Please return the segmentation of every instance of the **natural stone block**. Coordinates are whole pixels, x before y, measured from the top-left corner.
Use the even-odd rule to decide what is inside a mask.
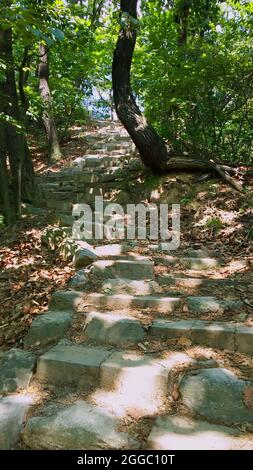
[[[45,313],[39,316],[33,321],[31,325],[27,336],[25,337],[24,342],[25,347],[35,346],[44,346],[60,339],[64,336],[66,332],[71,325],[72,315],[70,312],[60,312],[54,311]]]
[[[100,365],[110,356],[110,350],[103,348],[89,347],[73,344],[66,344],[65,342],[61,342],[39,358],[36,375],[39,381],[51,383],[58,385],[64,384],[68,385],[81,387],[98,385],[99,379]]]
[[[145,331],[137,320],[120,314],[98,313],[100,312],[91,312],[87,315],[85,333],[88,338],[99,342],[118,345],[134,344],[141,340],[145,336]]]
[[[10,450],[14,449],[18,443],[25,419],[28,412],[34,401],[34,397],[27,395],[18,394],[16,395],[11,395],[0,399],[0,450]]]
[[[118,430],[120,423],[118,419],[106,410],[79,400],[77,403],[60,410],[51,416],[41,417],[34,417],[29,420],[23,433],[23,438],[24,442],[29,448],[34,449],[63,450],[99,450],[104,449],[109,450],[116,449],[123,450],[136,443],[125,433]]]
[[[17,391],[21,389],[26,389],[29,385],[32,376],[35,363],[35,357],[29,352],[17,349],[12,349],[7,352],[0,354],[0,392],[5,393],[12,393]]]
[[[247,383],[237,378],[236,375],[229,370],[224,368],[212,368],[208,369],[201,369],[188,374],[184,376],[180,383],[180,392],[183,403],[189,410],[192,413],[222,424],[248,424],[252,426],[253,422],[253,411],[246,407],[243,398],[244,389]]]

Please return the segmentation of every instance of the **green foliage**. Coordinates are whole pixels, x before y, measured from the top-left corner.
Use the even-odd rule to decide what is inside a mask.
[[[135,27],[139,30],[132,71],[132,84],[139,103],[145,110],[147,116],[162,136],[176,148],[180,150],[188,143],[196,149],[207,149],[222,159],[247,164],[253,162],[253,61],[252,57],[253,43],[252,27],[253,19],[252,2],[233,0],[208,2],[204,0],[140,0],[141,14],[137,20],[125,14],[119,16],[119,1],[85,0],[81,2],[68,0],[47,0],[40,2],[33,0],[1,0],[0,5],[0,28],[12,27],[14,42],[14,53],[17,83],[25,48],[28,48],[28,60],[22,68],[27,77],[24,89],[29,102],[27,113],[28,120],[40,120],[43,110],[38,88],[39,42],[47,44],[50,64],[50,86],[56,120],[64,132],[69,125],[76,121],[85,122],[87,118],[86,108],[91,102],[94,113],[108,118],[113,110],[111,75],[112,58],[119,28]],[[4,80],[9,64],[0,58],[0,82]],[[0,116],[1,120],[9,118]]]
[[[218,217],[212,217],[208,219],[206,223],[206,227],[210,229],[215,233],[219,232],[223,227],[223,223],[221,221]]]
[[[0,216],[0,230],[4,229],[5,227],[5,220],[3,215],[1,213]]]
[[[166,140],[173,143],[174,147],[181,149],[187,141],[197,148],[207,148],[220,157],[229,161],[249,163],[253,161],[253,106],[252,93],[253,89],[252,58],[253,38],[252,34],[253,10],[249,2],[228,1],[224,2],[209,2],[210,8],[206,12],[204,0],[192,1],[187,20],[187,38],[184,44],[179,43],[179,25],[176,20],[183,10],[183,4],[188,3],[182,0],[171,2],[156,0],[149,0],[142,3],[143,10],[142,27],[135,56],[133,82],[135,91],[144,104],[147,116]]]

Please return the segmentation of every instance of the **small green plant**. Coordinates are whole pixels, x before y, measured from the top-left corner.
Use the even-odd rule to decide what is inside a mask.
[[[4,228],[5,224],[4,216],[1,214],[0,215],[0,230]]]
[[[208,219],[206,223],[206,227],[210,229],[215,233],[216,233],[223,228],[223,225],[221,221],[218,217],[212,217]]]
[[[180,204],[185,205],[191,202],[192,200],[192,196],[188,195],[184,196],[180,199]]]

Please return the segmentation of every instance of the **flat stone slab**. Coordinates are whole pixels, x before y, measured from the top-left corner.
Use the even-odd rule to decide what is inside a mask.
[[[253,354],[253,327],[249,327],[244,325],[236,325],[235,331],[236,337],[235,335],[236,346],[236,350],[241,352],[245,354]]]
[[[219,425],[212,424],[202,421],[197,421],[181,415],[173,415],[157,418],[154,426],[148,438],[147,445],[147,449],[152,450],[253,450],[253,439],[249,436],[245,436],[235,429]]]
[[[90,305],[99,309],[106,308],[118,310],[122,308],[127,309],[145,309],[149,308],[153,309],[157,312],[171,312],[175,310],[180,303],[181,299],[177,297],[147,296],[144,295],[140,296],[133,296],[125,294],[112,295],[96,294],[88,294],[86,297],[86,302]]]
[[[233,424],[253,425],[253,412],[245,406],[243,399],[243,395],[245,387],[248,383],[238,379],[234,373],[224,368],[211,368],[209,369],[200,369],[184,376],[180,383],[180,392],[183,403],[192,413],[219,423],[228,425]]]
[[[225,285],[226,286],[234,286],[235,282],[234,280],[228,279],[223,279],[201,278],[195,278],[187,277],[189,278],[178,277],[174,277],[166,275],[160,275],[162,276],[158,276],[158,283],[164,285],[172,285],[180,287],[191,288],[196,288],[200,287]]]
[[[80,400],[77,403],[60,410],[51,416],[43,417],[34,417],[28,420],[28,422],[23,433],[23,442],[31,449],[66,450],[97,450],[126,449],[135,443],[126,433],[118,431],[120,423],[117,418],[104,409],[89,404]]]
[[[105,278],[112,278],[117,277],[131,279],[135,280],[148,279],[153,279],[154,261],[144,260],[133,261],[129,260],[112,260],[110,261],[97,261],[93,263],[93,274]]]
[[[110,356],[111,352],[110,350],[104,348],[92,347],[86,347],[62,341],[57,345],[39,358],[37,368],[36,376],[39,381],[52,383],[56,385],[64,384],[81,387],[88,386],[98,386],[99,380],[100,368],[103,362]]]
[[[32,353],[25,351],[17,349],[12,349],[4,353],[0,353],[0,393],[12,393],[17,391],[21,389],[26,389],[29,385],[33,372],[35,365],[35,358]]]
[[[132,280],[121,278],[116,278],[114,279],[108,279],[102,283],[101,289],[104,293],[117,294],[141,295],[150,295],[162,292],[161,286],[154,281],[140,280]]]
[[[27,413],[34,402],[34,397],[27,395],[15,394],[17,395],[11,395],[0,399],[0,450],[9,450],[14,449],[18,442],[20,438],[20,436]]]
[[[32,323],[28,333],[24,340],[24,347],[40,346],[44,346],[53,342],[60,340],[65,334],[68,329],[71,325],[72,317],[72,313],[62,311],[58,312],[54,311],[52,312],[48,312],[37,317]]]
[[[204,313],[218,313],[216,312],[222,313],[225,311],[235,311],[240,309],[244,306],[243,302],[239,301],[228,301],[230,300],[223,301],[211,296],[193,296],[187,298],[187,304],[190,311],[201,314]]]
[[[78,243],[80,247],[75,253],[73,258],[73,262],[75,269],[80,269],[89,265],[93,262],[97,260],[98,258],[94,249],[87,243],[83,241]]]
[[[170,339],[177,338],[183,336],[190,339],[193,343],[223,350],[236,351],[246,354],[253,354],[253,327],[248,327],[242,324],[237,324],[226,322],[195,320],[172,320],[156,319],[152,324],[148,331],[150,335]]]
[[[120,256],[124,254],[127,250],[125,244],[118,244],[114,243],[116,244],[103,245],[96,247],[95,251],[98,257],[101,258],[107,258]]]
[[[220,264],[218,259],[210,257],[185,257],[183,258],[179,258],[178,260],[181,264],[187,268],[195,270],[206,270],[218,267]]]
[[[53,310],[62,311],[60,310],[69,311],[82,309],[85,304],[87,304],[87,300],[85,303],[85,297],[83,293],[82,292],[71,289],[70,290],[64,291],[55,291],[52,295],[49,304],[49,310]]]
[[[155,360],[152,356],[144,355],[132,352],[115,352],[101,365],[101,382],[102,394],[105,398],[105,391],[112,392],[113,404],[117,407],[119,404],[138,416],[144,415],[148,413],[152,414],[157,412],[162,404],[163,405],[167,395],[167,387],[169,370],[162,361]]]
[[[154,320],[151,327],[149,329],[149,334],[156,337],[170,339],[179,338],[183,336],[190,339],[191,337],[191,330],[195,322],[194,320],[185,320],[173,321],[158,319],[160,320]]]
[[[114,345],[121,345],[134,344],[141,340],[145,336],[145,332],[140,323],[136,320],[130,317],[127,317],[119,313],[118,314],[114,312],[113,314],[96,312],[90,312],[86,318],[86,324],[85,333],[88,338],[97,342],[106,343]]]
[[[211,322],[199,321],[197,320],[194,324],[191,329],[191,339],[193,343],[223,350],[235,351],[236,347],[235,332],[235,326],[233,323],[219,322]]]
[[[171,266],[178,264],[188,269],[197,270],[206,270],[213,269],[219,267],[219,260],[215,258],[205,257],[184,257],[168,255],[166,255],[161,258],[162,257],[155,257],[155,261],[156,260],[158,264],[162,264],[166,265]]]

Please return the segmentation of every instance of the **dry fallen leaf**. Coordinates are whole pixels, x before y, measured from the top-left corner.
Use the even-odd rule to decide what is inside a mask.
[[[244,402],[246,407],[253,411],[253,386],[248,385],[244,387],[243,396]]]
[[[182,336],[182,337],[179,338],[177,342],[177,344],[183,347],[190,347],[192,344],[191,340],[187,338]]]
[[[179,388],[178,384],[175,383],[173,386],[172,393],[171,395],[174,401],[178,401],[178,400],[180,396]]]

